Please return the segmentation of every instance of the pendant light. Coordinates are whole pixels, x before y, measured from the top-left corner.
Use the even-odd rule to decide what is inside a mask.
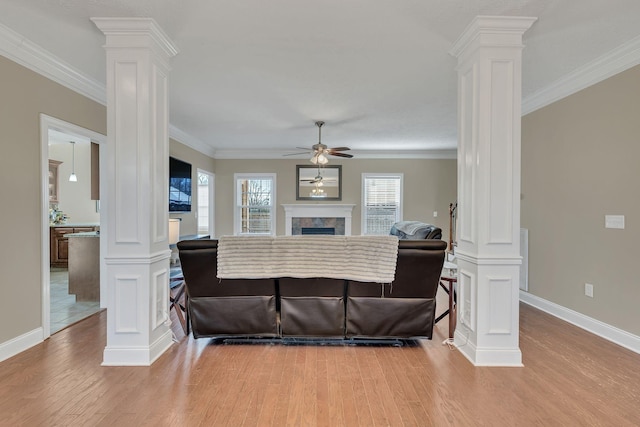
[[[77,177],[75,173],[75,143],[74,141],[70,141],[70,142],[72,145],[72,172],[69,178],[69,181],[72,182],[77,182]]]

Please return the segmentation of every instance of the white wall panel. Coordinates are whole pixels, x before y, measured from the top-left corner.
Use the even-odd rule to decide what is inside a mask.
[[[491,112],[490,147],[488,151],[490,166],[487,171],[489,175],[488,191],[489,197],[489,213],[488,217],[489,229],[487,239],[487,244],[513,243],[513,202],[512,198],[513,188],[513,119],[513,90],[505,89],[505,85],[511,89],[513,85],[513,61],[501,61],[495,60],[490,62],[491,70],[491,89],[493,93],[491,99]]]
[[[488,331],[489,334],[510,334],[512,331],[512,315],[513,283],[510,277],[488,277],[488,283],[489,297],[488,301],[490,306],[489,314]]]
[[[154,303],[154,309],[152,313],[152,330],[157,328],[168,319],[168,287],[169,279],[168,270],[163,270],[152,274],[152,300]]]
[[[465,73],[460,76],[460,121],[464,123],[459,138],[465,143],[459,144],[459,166],[458,171],[459,175],[458,186],[459,184],[458,204],[464,217],[473,217],[475,197],[475,180],[472,175],[474,170],[476,146],[472,130],[474,119],[475,110],[474,93],[475,67],[471,67]],[[474,223],[468,221],[466,222],[459,222],[459,233],[458,242],[466,242],[473,243],[475,240]]]
[[[138,141],[130,135],[136,134],[138,115],[138,100],[137,83],[138,64],[134,62],[123,62],[115,62],[115,80],[116,92],[114,106],[115,121],[122,124],[116,128],[116,140],[125,142],[112,145],[115,156],[115,198],[110,200],[115,211],[115,243],[140,243],[140,237],[137,220],[139,210],[140,196],[138,192],[139,178],[138,157]]]
[[[138,310],[138,304],[139,300],[138,296],[141,277],[139,275],[131,276],[115,276],[115,308],[115,333],[141,333],[141,325],[139,325]]]
[[[460,269],[458,278],[459,288],[459,315],[461,322],[465,325],[472,331],[476,331],[476,311],[477,289],[477,284],[476,275],[468,270]]]

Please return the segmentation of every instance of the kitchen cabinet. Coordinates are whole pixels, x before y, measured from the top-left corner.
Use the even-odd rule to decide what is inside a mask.
[[[99,169],[99,144],[92,142],[91,145],[91,200],[100,200],[100,194],[99,177],[100,173]]]
[[[72,233],[95,231],[100,228],[97,226],[77,226],[64,225],[60,226],[54,226],[50,227],[50,267],[68,267],[69,250],[68,243],[68,238],[64,235]]]
[[[94,232],[87,233],[72,233],[68,234],[68,248],[69,252],[68,267],[68,286],[69,294],[76,295],[76,301],[100,301],[100,259],[99,236]]]

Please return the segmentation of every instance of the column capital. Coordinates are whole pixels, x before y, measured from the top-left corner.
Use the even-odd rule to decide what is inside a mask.
[[[159,48],[162,53],[168,58],[175,56],[179,51],[175,45],[153,18],[112,18],[94,17],[90,20],[106,35],[106,41],[105,48],[125,48],[138,47]]]
[[[523,47],[522,42],[522,36],[533,24],[538,19],[534,17],[500,16],[477,16],[474,19],[460,36],[449,51],[451,55],[458,58],[468,51],[481,46],[496,47]]]

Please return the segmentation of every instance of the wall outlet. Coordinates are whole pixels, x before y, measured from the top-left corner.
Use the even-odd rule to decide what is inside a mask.
[[[616,229],[624,229],[625,227],[625,216],[623,215],[605,215],[605,228]]]
[[[593,298],[593,285],[588,283],[585,283],[585,291],[584,289],[585,296]]]

